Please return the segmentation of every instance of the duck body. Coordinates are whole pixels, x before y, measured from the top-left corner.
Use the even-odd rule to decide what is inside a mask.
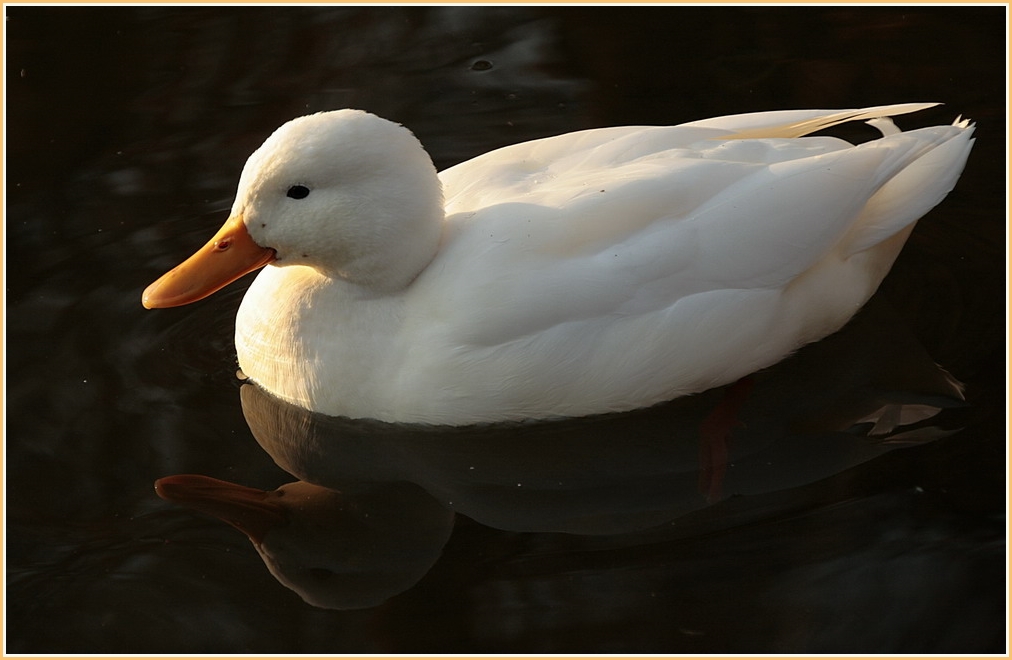
[[[908,104],[848,111],[785,111],[723,117],[671,127],[622,127],[590,130],[504,147],[436,174],[428,157],[406,129],[359,111],[337,111],[294,120],[275,133],[248,162],[231,217],[240,217],[254,244],[277,251],[246,293],[235,322],[239,366],[248,377],[282,399],[324,414],[398,422],[453,424],[576,416],[640,408],[738,380],[841,328],[877,289],[917,220],[953,189],[973,142],[968,121],[899,133],[887,117],[932,105]],[[314,175],[301,173],[307,149],[320,149],[329,159],[322,177],[369,179],[327,200],[323,184],[309,182],[321,219],[300,223],[311,240],[290,238],[289,200],[262,200]],[[833,137],[802,137],[809,132],[856,118],[879,126],[884,137],[856,146]],[[343,130],[370,144],[365,153],[332,157],[350,138],[330,137]],[[339,247],[314,249],[320,233],[333,233]],[[322,218],[338,206],[343,216]]]

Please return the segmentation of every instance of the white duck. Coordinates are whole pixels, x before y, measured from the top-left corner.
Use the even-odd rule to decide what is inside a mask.
[[[936,104],[904,104],[845,111],[803,110],[734,115],[670,127],[617,127],[577,132],[500,148],[437,174],[427,153],[406,128],[364,112],[346,109],[297,118],[280,127],[246,162],[229,220],[207,245],[145,290],[142,303],[149,308],[181,305],[202,298],[251,270],[265,266],[245,295],[235,323],[239,366],[249,378],[282,399],[324,414],[402,422],[452,424],[583,415],[639,408],[735,381],[840,328],[876,290],[916,222],[954,187],[973,143],[968,120],[901,133],[888,118]],[[837,138],[801,136],[850,120],[867,120],[884,136],[857,147]]]

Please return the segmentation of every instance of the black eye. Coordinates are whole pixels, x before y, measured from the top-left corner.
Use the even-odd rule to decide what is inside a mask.
[[[310,576],[317,582],[322,582],[330,580],[335,574],[333,571],[323,568],[314,568],[309,569]]]
[[[288,190],[286,194],[289,198],[296,199],[301,199],[305,198],[309,195],[310,191],[308,187],[301,185],[292,185]]]

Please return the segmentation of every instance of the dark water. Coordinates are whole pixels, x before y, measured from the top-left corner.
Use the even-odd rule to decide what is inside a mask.
[[[1005,8],[842,8],[76,8],[6,7],[6,651],[14,653],[300,653],[633,653],[1006,652],[1005,229]],[[274,127],[300,113],[348,106],[364,108],[411,127],[442,168],[507,143],[595,126],[683,121],[752,110],[858,106],[924,100],[947,104],[899,121],[904,127],[948,122],[960,113],[977,121],[977,144],[956,190],[919,225],[879,294],[844,332],[755,377],[731,445],[719,503],[710,507],[699,492],[701,422],[725,397],[716,391],[642,413],[562,424],[434,434],[308,418],[236,381],[231,329],[246,281],[191,307],[147,313],[138,303],[143,287],[206,239],[225,217],[242,163]],[[318,588],[358,609],[314,608],[272,576],[247,538],[230,526],[155,496],[155,479],[190,472],[268,490],[303,478],[342,490],[335,522],[297,540],[334,558],[344,577],[314,572]],[[298,485],[326,513],[329,493]],[[920,412],[918,420],[888,418],[900,409]],[[952,379],[965,384],[965,402],[958,400]]]

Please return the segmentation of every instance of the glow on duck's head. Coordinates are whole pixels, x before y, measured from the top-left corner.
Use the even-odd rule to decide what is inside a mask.
[[[338,110],[298,118],[281,126],[249,158],[243,170],[230,216],[220,231],[199,252],[148,287],[141,298],[145,308],[178,306],[201,299],[245,274],[270,263],[278,266],[307,265],[333,277],[380,290],[397,290],[411,281],[431,260],[438,247],[444,213],[441,185],[431,160],[416,138],[405,127],[358,110]]]

